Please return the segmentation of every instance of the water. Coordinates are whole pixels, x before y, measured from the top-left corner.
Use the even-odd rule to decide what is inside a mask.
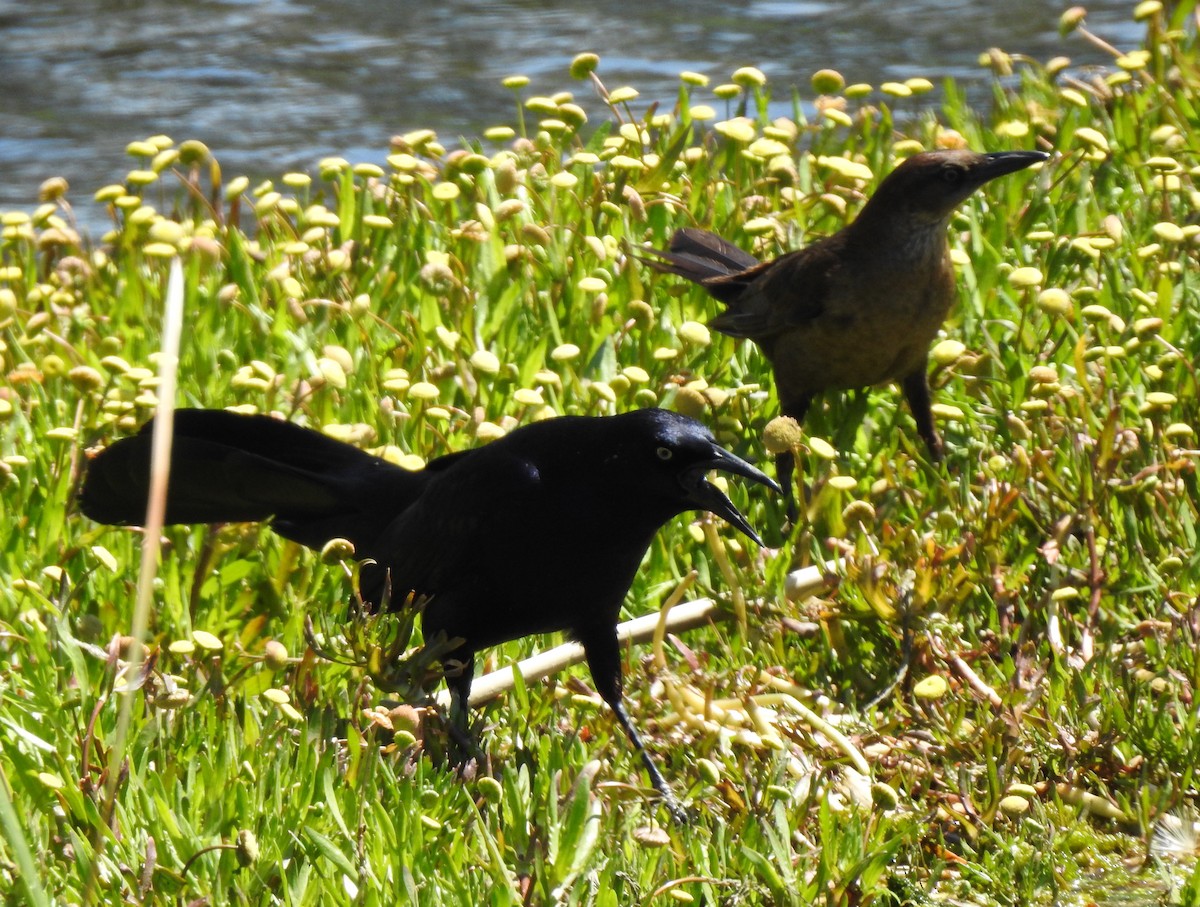
[[[408,2],[262,0],[98,0],[84,4],[64,0],[0,1],[0,209],[33,207],[41,180],[65,175],[84,224],[104,222],[90,195],[105,183],[121,181],[134,162],[123,153],[128,141],[156,134],[203,140],[216,153],[226,175],[274,176],[291,169],[311,170],[318,159],[331,153],[356,161],[382,161],[391,135],[419,127],[435,128],[445,143],[515,119],[514,97],[498,83],[507,74],[522,73],[531,77],[530,93],[572,90],[589,110],[598,110],[589,83],[571,81],[566,71],[572,56],[585,49],[602,55],[600,76],[609,88],[630,84],[642,91],[634,109],[656,100],[672,106],[682,69],[704,72],[717,84],[739,66],[756,65],[770,77],[775,97],[786,101],[794,85],[810,97],[809,77],[818,68],[833,67],[853,82],[954,77],[974,85],[979,103],[987,103],[986,75],[975,61],[991,45],[1041,59],[1064,53],[1082,65],[1106,60],[1076,35],[1060,40],[1055,29],[1064,4],[1032,0],[987,3],[968,0],[754,0],[740,5],[712,0],[565,0],[550,5],[541,0]],[[1126,50],[1137,45],[1143,30],[1130,19],[1131,1],[1089,2],[1088,27]]]

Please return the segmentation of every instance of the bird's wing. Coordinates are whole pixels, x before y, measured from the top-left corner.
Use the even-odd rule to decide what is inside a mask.
[[[826,240],[731,275],[706,281],[703,286],[720,299],[722,293],[736,297],[728,310],[709,322],[715,329],[731,336],[759,340],[812,322],[825,312],[825,299],[838,258]]]
[[[522,550],[521,541],[532,529],[521,523],[537,513],[542,481],[536,465],[528,459],[483,447],[435,472],[420,497],[394,520],[371,551],[363,552],[390,573],[393,601],[401,601],[407,593],[437,594],[498,578],[484,575],[497,572],[494,566],[536,555]],[[371,584],[384,581],[381,570],[373,580],[363,573],[364,597],[371,598]]]

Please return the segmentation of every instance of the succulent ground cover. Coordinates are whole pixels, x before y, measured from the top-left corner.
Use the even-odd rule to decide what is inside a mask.
[[[934,903],[1200,902],[1193,817],[1200,757],[1197,507],[1200,210],[1195,3],[1147,0],[1133,12],[1147,29],[1142,48],[1116,48],[1104,74],[989,51],[996,91],[989,111],[969,109],[952,83],[933,110],[914,101],[928,81],[857,86],[825,70],[778,115],[784,89],[745,68],[724,85],[684,72],[675,106],[647,107],[632,88],[605,85],[602,61],[583,53],[556,85],[509,79],[516,106],[483,135],[451,143],[426,130],[395,137],[384,164],[335,160],[255,186],[221,170],[218,150],[161,136],[131,143],[128,180],[90,194],[50,179],[27,210],[0,213],[0,493],[7,532],[0,539],[0,888],[13,903]],[[778,407],[763,356],[704,327],[719,307],[699,290],[645,269],[629,252],[691,224],[770,256],[841,227],[896,159],[923,147],[1051,150],[1041,169],[992,183],[951,225],[962,298],[933,353],[936,411],[949,453],[940,467],[925,459],[894,387],[827,397],[807,418],[798,453],[808,497],[797,527],[785,537],[781,505],[740,487],[730,491],[769,544],[756,551],[723,525],[681,518],[658,536],[627,600],[630,617],[672,600],[712,596],[732,618],[627,650],[630,707],[695,820],[675,827],[647,792],[637,758],[578,670],[513,690],[476,714],[484,758],[461,773],[446,761],[443,718],[422,698],[437,682],[419,657],[395,667],[421,640],[410,619],[353,615],[344,550],[312,556],[258,526],[166,529],[145,645],[130,637],[142,537],[84,521],[71,498],[88,447],[135,429],[158,405],[164,299],[171,265],[181,265],[184,313],[177,402],[279,413],[414,467],[541,417],[662,405],[698,416],[744,457],[765,458],[763,433]],[[74,231],[71,206],[97,204],[111,212],[112,230],[88,243]],[[487,663],[500,668],[552,642],[533,638],[492,650]],[[815,594],[796,595],[796,571],[837,559]],[[1064,36],[1091,41],[1081,9],[1064,15]],[[598,89],[609,113],[589,119],[575,97]]]

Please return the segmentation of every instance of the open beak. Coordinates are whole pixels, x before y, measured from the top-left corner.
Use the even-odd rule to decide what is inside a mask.
[[[991,152],[984,155],[987,160],[975,169],[973,176],[981,184],[1002,176],[1024,169],[1036,163],[1042,162],[1048,159],[1051,155],[1038,151],[1007,151],[1003,152]]]
[[[707,480],[707,473],[711,470],[719,470],[744,477],[780,493],[781,487],[763,472],[744,460],[714,444],[711,459],[697,465],[685,473],[681,479],[688,501],[697,509],[711,512],[723,518],[761,546],[762,540],[725,494]]]

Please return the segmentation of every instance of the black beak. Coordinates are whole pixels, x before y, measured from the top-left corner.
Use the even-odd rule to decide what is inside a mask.
[[[695,466],[681,477],[687,500],[697,509],[711,512],[723,518],[761,546],[762,540],[725,494],[707,480],[707,473],[714,469],[741,476],[768,487],[777,493],[782,491],[778,484],[757,468],[733,454],[714,444],[711,459]]]
[[[993,152],[984,154],[986,161],[976,168],[973,175],[980,185],[994,179],[1026,168],[1036,163],[1042,162],[1048,159],[1051,155],[1038,151],[1009,151],[1005,152]]]

